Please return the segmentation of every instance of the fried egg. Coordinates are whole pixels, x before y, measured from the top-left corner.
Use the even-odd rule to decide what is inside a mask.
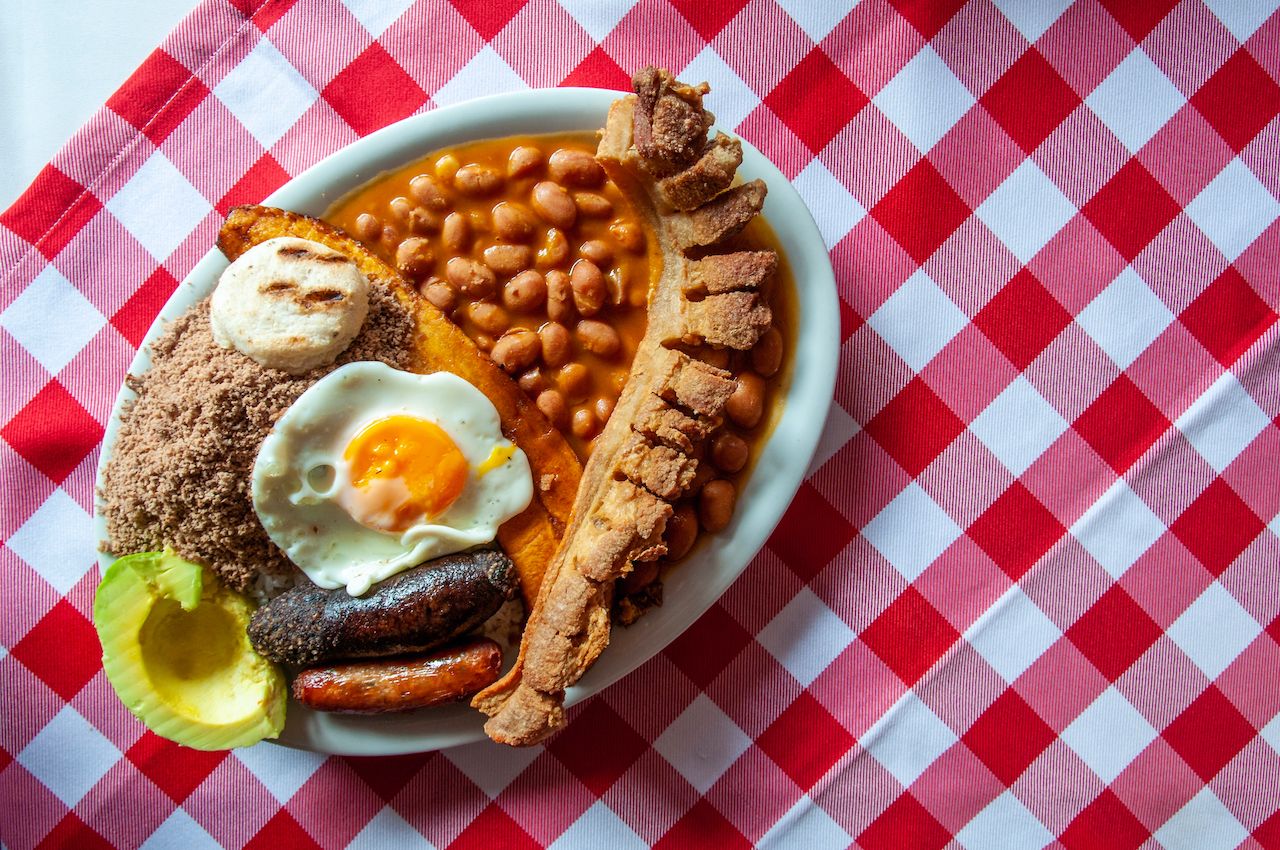
[[[424,561],[493,541],[501,524],[525,509],[533,498],[532,476],[526,454],[502,435],[498,411],[483,393],[462,378],[447,372],[422,375],[399,371],[376,361],[343,365],[311,386],[286,410],[262,444],[252,471],[252,497],[258,518],[271,539],[318,586],[331,589],[345,586],[353,597],[365,593],[372,584]]]

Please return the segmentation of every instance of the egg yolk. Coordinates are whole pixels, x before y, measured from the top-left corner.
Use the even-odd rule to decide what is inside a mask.
[[[447,510],[462,493],[468,476],[468,463],[459,448],[444,430],[430,421],[407,415],[394,415],[370,423],[350,441],[344,452],[351,485],[360,492],[354,517],[365,525],[388,531],[402,532],[425,518],[435,517]]]

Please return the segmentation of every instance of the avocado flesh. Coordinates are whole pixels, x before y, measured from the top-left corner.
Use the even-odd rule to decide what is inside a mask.
[[[251,648],[245,629],[253,609],[245,598],[225,587],[206,569],[167,552],[134,554],[117,560],[104,575],[94,602],[94,622],[103,646],[103,664],[108,678],[125,706],[155,733],[191,748],[213,750],[244,746],[278,735],[284,724],[286,689],[281,671]]]

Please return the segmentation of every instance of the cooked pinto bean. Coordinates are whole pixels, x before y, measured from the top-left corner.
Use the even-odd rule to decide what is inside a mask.
[[[692,547],[698,536],[698,522],[697,513],[690,503],[686,502],[678,505],[667,523],[664,535],[668,549],[667,556],[668,560],[675,561],[684,557]]]
[[[469,218],[457,212],[452,212],[446,216],[443,225],[441,239],[446,249],[456,254],[461,254],[469,247],[471,240],[471,224]]]
[[[496,276],[485,264],[463,257],[452,257],[446,265],[446,275],[449,281],[464,294],[476,298],[488,297],[496,293]]]
[[[589,259],[581,259],[574,264],[570,272],[570,280],[574,304],[582,316],[594,316],[602,309],[608,293],[604,278],[598,266]]]
[[[545,279],[547,286],[547,305],[548,317],[555,322],[566,323],[572,320],[575,314],[572,298],[572,289],[569,275],[559,270],[553,270],[546,273]]]
[[[369,213],[361,213],[357,218],[355,224],[355,234],[361,241],[368,242],[376,241],[381,235],[382,224],[380,220],[375,216]]]
[[[407,197],[399,196],[390,201],[388,206],[391,218],[397,222],[404,224],[408,224],[408,219],[414,205]]]
[[[564,188],[555,182],[543,181],[535,184],[532,194],[532,205],[535,212],[552,226],[562,229],[572,227],[576,220],[577,209],[572,199]]]
[[[547,389],[538,394],[535,404],[538,408],[556,428],[564,428],[568,423],[569,419],[568,408],[563,395],[557,389]]]
[[[503,292],[503,304],[510,310],[520,313],[532,313],[542,308],[547,298],[547,284],[542,274],[532,269],[528,269],[514,276],[506,285]]]
[[[752,367],[757,373],[766,378],[771,377],[780,369],[783,353],[783,342],[780,332],[775,328],[771,327],[765,332],[751,352],[751,359]]]
[[[747,371],[737,377],[737,386],[725,406],[726,413],[735,424],[748,429],[755,427],[762,417],[765,385],[764,380],[754,373]]]
[[[598,397],[594,405],[594,410],[603,427],[610,417],[615,407],[615,400],[607,396]]]
[[[526,395],[531,398],[536,398],[537,394],[545,388],[545,379],[540,369],[536,368],[532,368],[521,374],[517,380],[517,384]]]
[[[532,249],[523,245],[498,244],[490,246],[484,250],[483,254],[485,262],[495,272],[504,276],[511,276],[529,267],[532,262]]]
[[[492,194],[501,188],[503,181],[502,175],[495,170],[486,166],[470,164],[460,168],[454,178],[454,183],[459,192],[471,196],[476,196]]]
[[[731,521],[736,499],[736,489],[732,483],[723,479],[716,479],[705,484],[699,495],[699,516],[703,528],[709,532],[713,533],[723,530]]]
[[[535,147],[529,146],[520,146],[513,149],[508,158],[507,171],[508,177],[513,178],[523,177],[533,173],[542,163],[544,159],[542,151]]]
[[[421,277],[428,273],[431,269],[434,258],[428,239],[420,237],[411,237],[402,241],[396,250],[396,266],[401,273],[408,277],[416,279]]]
[[[444,211],[448,206],[448,199],[436,178],[427,174],[420,174],[412,179],[409,184],[411,193],[417,201],[429,209],[437,211]]]
[[[437,277],[433,277],[423,285],[422,294],[432,305],[446,314],[450,314],[456,308],[458,300],[458,294],[452,285]]]
[[[576,330],[579,341],[583,348],[593,353],[606,358],[616,355],[620,348],[620,338],[612,326],[595,320],[584,320],[578,323]]]
[[[604,218],[612,215],[614,207],[611,201],[604,196],[593,192],[577,192],[572,195],[574,201],[580,214],[587,217],[598,218]]]
[[[493,337],[485,333],[481,332],[476,334],[473,338],[473,340],[479,349],[486,353],[490,352],[496,342]]]
[[[471,304],[469,311],[470,318],[479,328],[489,334],[494,335],[502,334],[510,325],[508,316],[501,306],[488,302],[476,302]]]
[[[515,374],[531,366],[539,357],[541,345],[539,335],[534,331],[519,329],[505,334],[495,342],[491,355],[492,359],[509,374]]]
[[[592,154],[584,151],[568,149],[559,149],[551,154],[548,160],[548,175],[556,182],[562,184],[589,187],[599,186],[603,182],[605,175],[603,169]]]
[[[619,220],[612,223],[609,228],[610,232],[623,247],[634,253],[640,253],[645,249],[646,240],[642,228],[634,222],[623,220]]]
[[[725,431],[716,436],[711,445],[711,460],[719,469],[727,473],[736,473],[744,467],[749,456],[749,446],[742,438],[732,433]]]
[[[493,207],[492,214],[495,231],[500,238],[510,242],[524,242],[533,236],[536,225],[531,213],[522,206],[514,203],[503,201]]]
[[[558,368],[567,363],[571,352],[571,341],[567,329],[561,324],[557,322],[547,322],[539,331],[542,344],[542,357],[547,366],[551,368]]]
[[[537,251],[537,265],[541,268],[554,268],[563,264],[568,257],[569,253],[568,241],[563,232],[557,228],[553,228],[548,231],[544,246]]]
[[[579,363],[571,362],[560,369],[558,382],[561,390],[570,401],[579,402],[585,398],[590,388],[591,380],[590,374],[585,366]]]
[[[589,439],[597,433],[598,425],[597,418],[592,410],[587,407],[581,407],[574,412],[571,425],[572,433],[580,439]]]
[[[451,184],[460,168],[461,164],[457,157],[450,152],[438,158],[434,167],[437,178],[447,184]]]
[[[612,262],[614,254],[609,245],[601,240],[596,239],[584,242],[579,249],[579,255],[599,266],[607,266]]]

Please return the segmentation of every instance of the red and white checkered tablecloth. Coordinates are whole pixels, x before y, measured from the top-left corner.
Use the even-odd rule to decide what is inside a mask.
[[[205,0],[0,218],[0,689],[0,841],[6,847],[655,848],[760,846],[818,848],[1280,848],[1280,14],[1267,0],[864,0],[860,3],[536,0]],[[394,759],[332,758],[265,745],[228,754],[187,751],[143,731],[111,693],[88,616],[97,579],[89,512],[102,428],[131,355],[164,300],[210,245],[227,209],[260,198],[325,155],[394,120],[487,92],[564,84],[624,88],[631,69],[652,61],[713,86],[709,108],[792,177],[831,249],[842,298],[842,369],[820,453],[785,520],[742,578],[687,634],[634,674],[572,711],[570,728],[543,747],[514,751],[487,744]]]

